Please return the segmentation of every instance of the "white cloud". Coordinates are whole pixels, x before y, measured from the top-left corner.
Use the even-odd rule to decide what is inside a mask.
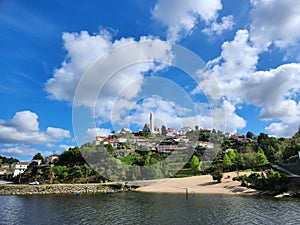
[[[299,123],[297,123],[293,120],[285,120],[287,121],[276,122],[272,123],[267,127],[264,129],[268,132],[278,137],[290,137],[294,135],[295,133],[299,128]]]
[[[213,72],[218,75],[218,79],[221,79],[225,81],[231,81],[235,79],[235,78],[240,79],[246,77],[250,74],[256,70],[256,66],[258,59],[258,51],[256,48],[252,47],[249,41],[249,34],[247,30],[241,30],[237,31],[233,41],[229,42],[229,41],[224,42],[222,46],[222,51],[221,56],[219,60],[220,65],[213,66]]]
[[[101,126],[103,124],[111,121],[112,109],[118,107],[114,116],[120,119],[124,111],[128,110],[128,106],[134,104],[144,82],[145,73],[155,72],[164,68],[171,63],[173,58],[170,44],[151,37],[141,37],[139,41],[129,38],[123,38],[113,41],[108,33],[103,31],[98,34],[90,35],[86,32],[82,32],[73,34],[67,33],[63,34],[64,45],[67,52],[67,58],[59,69],[54,72],[53,78],[49,79],[46,84],[46,88],[52,99],[72,101],[74,96],[73,106],[78,107],[83,106],[88,107],[97,119],[97,125]]]
[[[92,140],[94,140],[96,136],[109,136],[107,135],[111,134],[111,130],[110,129],[102,128],[88,128],[87,131],[87,133]]]
[[[254,42],[256,46],[263,49],[268,47],[272,43],[279,47],[284,47],[295,44],[300,37],[300,13],[299,15],[300,7],[300,1],[288,0],[252,0],[253,9],[251,13],[252,22],[251,27],[251,40]]]
[[[233,20],[233,16],[231,15],[227,16],[225,16],[221,18],[221,23],[216,22],[218,21],[213,21],[210,27],[203,29],[203,32],[207,34],[212,35],[215,33],[219,35],[220,35],[226,30],[232,30],[232,29],[234,25],[235,24]]]
[[[67,52],[66,60],[62,62],[61,68],[55,70],[52,78],[47,81],[46,86],[46,91],[50,94],[50,98],[58,100],[63,100],[70,101],[73,99],[76,87],[82,75],[89,65],[93,62],[98,58],[104,55],[111,50],[112,46],[111,37],[107,32],[103,31],[98,35],[90,36],[87,31],[83,31],[79,33],[63,33],[62,38],[64,42],[64,47]]]
[[[154,63],[153,61],[162,61],[167,63],[171,63],[172,57],[170,54],[170,46],[159,40],[149,37],[141,37],[139,41],[136,41],[131,38],[122,38],[119,40],[112,41],[110,36],[107,31],[102,31],[98,34],[94,35],[90,35],[85,31],[78,33],[64,33],[63,38],[64,46],[67,51],[67,59],[62,63],[61,68],[55,70],[52,78],[47,81],[46,86],[46,90],[52,99],[61,100],[72,101],[77,90],[77,103],[90,107],[95,107],[95,99],[92,97],[94,93],[99,93],[107,99],[108,105],[120,91],[133,83],[136,83],[136,88],[126,93],[122,93],[128,98],[132,98],[137,94],[142,83],[143,75],[146,71],[153,70],[162,69],[163,67]],[[78,93],[78,85],[81,78],[89,76],[91,79],[80,82],[85,91]],[[133,61],[137,62],[133,65],[125,64]],[[128,46],[128,48],[118,48],[122,46]],[[103,86],[106,91],[100,91]],[[138,45],[142,44],[143,48]]]
[[[278,101],[278,103],[273,105],[270,103],[267,105],[261,110],[260,117],[261,118],[265,120],[271,120],[278,119],[286,121],[294,121],[297,125],[298,119],[299,117],[300,119],[300,107],[299,102],[295,102],[297,101],[290,99],[286,99],[288,100],[284,100]]]
[[[212,118],[212,123],[213,127],[209,127],[212,129],[212,128],[220,130],[224,132],[235,133],[236,133],[238,129],[242,129],[246,127],[246,121],[241,117],[236,114],[236,108],[234,104],[227,100],[223,100],[222,104],[218,107],[211,110]]]
[[[171,41],[176,41],[180,39],[182,35],[187,35],[191,33],[197,24],[197,21],[200,19],[208,24],[212,21],[216,19],[218,10],[222,9],[222,5],[220,0],[209,0],[211,1],[200,0],[196,1],[192,0],[179,1],[167,0],[159,0],[152,11],[152,16],[166,26],[168,30],[167,38]]]
[[[48,127],[46,131],[46,135],[50,138],[53,139],[49,141],[53,141],[55,142],[61,140],[65,138],[70,138],[70,132],[67,130],[62,129],[60,128]]]
[[[13,143],[30,144],[28,145],[35,144],[45,144],[49,142],[56,142],[61,140],[65,138],[70,138],[70,132],[59,128],[54,128],[50,127],[45,131],[40,131],[38,127],[38,123],[37,119],[38,117],[35,113],[28,111],[23,111],[21,112],[17,112],[11,121],[0,121],[0,143]],[[29,127],[26,123],[33,126]]]
[[[203,79],[199,84],[199,86],[194,89],[192,93],[194,94],[199,93],[202,89],[205,94],[209,96],[213,99],[220,99],[222,98],[221,94],[227,97],[230,101],[234,102],[238,102],[242,101],[243,94],[242,96],[243,89],[241,89],[243,81],[252,78],[252,74],[255,72],[258,59],[258,50],[252,46],[249,40],[249,34],[247,30],[240,30],[236,32],[234,40],[224,42],[222,46],[222,51],[220,57],[208,62],[208,67],[212,69],[201,75]],[[218,88],[223,93],[217,92]]]
[[[259,71],[249,75],[249,78],[243,82],[243,83],[240,89],[244,91],[240,93],[243,94],[246,101],[253,104],[260,106],[265,106],[269,108],[282,106],[286,105],[286,101],[284,104],[284,100],[291,99],[299,93],[300,89],[300,64],[291,63],[293,64],[288,64],[282,65],[277,68],[267,71]]]
[[[96,111],[96,117],[98,117],[98,123],[101,119],[101,123],[104,123],[110,121],[112,116],[112,109],[116,110],[115,111],[114,117],[121,117],[124,110],[128,110],[130,106],[134,103],[134,98],[138,95],[141,90],[143,84],[144,78],[143,74],[148,71],[155,68],[155,64],[151,62],[152,63],[146,63],[136,64],[128,66],[112,76],[109,80],[107,80],[101,91],[97,100],[94,104]]]
[[[300,2],[296,2],[292,0],[252,0],[251,20],[250,29],[238,30],[233,40],[224,42],[222,46],[222,51],[220,56],[207,64],[211,69],[211,71],[201,75],[203,79],[193,91],[194,95],[203,91],[205,94],[213,99],[220,99],[225,95],[228,102],[224,102],[223,110],[226,110],[228,117],[226,125],[229,131],[235,131],[246,126],[245,120],[236,114],[235,104],[253,104],[261,109],[259,116],[261,120],[271,121],[271,124],[265,129],[275,135],[281,135],[285,136],[293,134],[298,127],[299,109],[300,75],[299,64],[290,64],[282,65],[268,71],[257,71],[257,66],[259,58],[264,51],[267,51],[271,44],[281,48],[292,46],[298,43],[300,36],[300,31],[298,28],[300,25]],[[167,26],[168,30],[168,38],[174,41],[179,40],[182,35],[186,35],[192,32],[197,23],[197,19],[201,19],[205,21],[208,26],[203,31],[207,33],[221,33],[225,29],[231,29],[233,26],[233,17],[229,16],[222,18],[220,23],[217,23],[217,12],[222,6],[219,8],[215,6],[210,8],[215,10],[210,17],[203,18],[195,3],[183,2],[159,1],[152,12],[153,16]],[[211,110],[217,113],[218,108]],[[222,93],[215,90],[221,89]]]
[[[272,124],[265,129],[277,136],[290,136],[296,131],[299,117],[299,101],[300,83],[300,64],[293,63],[281,65],[277,68],[266,71],[257,71],[256,67],[261,49],[254,47],[251,41],[247,30],[238,30],[233,41],[228,41],[223,44],[221,56],[208,63],[212,71],[203,76],[204,79],[193,92],[194,94],[202,90],[207,94],[215,98],[222,98],[215,90],[215,80],[217,81],[218,87],[222,90],[222,94],[231,102],[235,104],[241,104],[245,103],[255,105],[261,109],[259,116],[261,120],[274,121],[281,121]]]
[[[13,157],[25,156],[34,157],[32,156],[39,152],[41,152],[36,149],[26,145],[4,145],[0,146],[0,155],[2,155],[8,157],[15,156]]]
[[[148,96],[147,98],[143,99],[143,101],[133,107],[132,109],[134,113],[128,116],[127,121],[124,121],[124,126],[126,126],[125,123],[138,126],[142,129],[144,124],[149,123],[149,116],[150,112],[154,112],[154,121],[156,126],[160,128],[163,125],[177,129],[181,128],[182,120],[179,116],[177,111],[175,102],[169,101],[157,96]]]
[[[35,113],[28,111],[24,111],[20,112],[17,112],[14,116],[11,122],[11,125],[18,129],[20,131],[37,131],[39,130],[38,123],[37,121],[38,117]]]
[[[57,146],[52,146],[52,148],[56,150],[53,151],[45,150],[45,148],[41,149],[43,150],[30,146],[32,145],[22,144],[0,144],[0,155],[8,157],[15,157],[21,159],[18,157],[22,157],[21,161],[22,160],[30,161],[36,153],[41,153],[43,157],[46,157],[55,153],[59,153],[57,151]]]
[[[156,96],[145,98],[140,104],[134,106],[133,111],[135,112],[128,116],[126,122],[124,122],[124,126],[128,125],[135,125],[142,129],[142,127],[145,123],[149,123],[149,112],[154,112],[154,117],[155,125],[160,128],[163,125],[177,129],[186,126],[193,127],[198,124],[201,128],[216,129],[228,132],[235,133],[237,132],[237,129],[241,129],[245,127],[246,123],[244,119],[237,115],[236,115],[235,111],[236,109],[234,105],[228,101],[224,100],[219,107],[210,108],[210,106],[206,104],[202,103],[194,103],[195,109],[199,113],[188,116],[182,116],[180,113],[183,107],[179,105],[174,102],[166,100]]]

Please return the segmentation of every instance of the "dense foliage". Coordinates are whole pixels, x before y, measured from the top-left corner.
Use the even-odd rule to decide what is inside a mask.
[[[53,165],[43,164],[39,166],[35,163],[31,163],[29,167],[21,177],[21,183],[27,183],[33,181],[38,181],[41,183],[75,183],[98,182],[102,182],[106,180],[102,176],[97,174],[87,163],[81,153],[79,146],[74,148],[70,148],[59,156],[59,160]],[[40,153],[37,153],[33,158],[33,160],[44,160]],[[20,178],[19,176],[16,180],[19,182]]]
[[[289,185],[289,180],[287,176],[277,171],[271,170],[273,169],[269,169],[262,172],[254,172],[250,174],[252,175],[246,176],[246,175],[236,178],[236,180],[241,181],[243,186],[245,186],[259,190],[266,190],[274,192],[271,194],[277,194],[283,192],[287,190]]]
[[[12,164],[18,162],[19,162],[19,160],[11,157],[9,158],[2,156],[0,156],[0,164]]]

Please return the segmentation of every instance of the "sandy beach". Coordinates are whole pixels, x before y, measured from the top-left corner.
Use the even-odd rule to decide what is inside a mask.
[[[252,189],[240,186],[240,182],[232,180],[232,178],[237,176],[237,172],[231,172],[227,173],[225,172],[221,183],[218,183],[212,180],[212,175],[207,175],[197,176],[182,178],[169,178],[160,180],[147,186],[141,187],[136,190],[142,192],[161,193],[181,193],[186,194],[186,192],[190,193],[215,194],[224,194],[247,195],[255,195],[260,193],[259,191]],[[239,172],[239,175],[247,174]]]

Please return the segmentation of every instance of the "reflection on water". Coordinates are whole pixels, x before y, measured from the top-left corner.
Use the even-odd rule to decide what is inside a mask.
[[[0,214],[1,221],[0,224],[261,224],[300,224],[300,201],[296,199],[277,199],[262,197],[249,197],[218,195],[208,195],[192,194],[187,200],[185,195],[171,194],[122,193],[112,194],[82,195],[81,196],[71,195],[47,195],[25,196],[0,196],[1,209]]]

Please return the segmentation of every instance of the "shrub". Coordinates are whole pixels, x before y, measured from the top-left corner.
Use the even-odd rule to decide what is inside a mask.
[[[218,181],[216,182],[221,183],[222,177],[223,179],[223,174],[221,170],[222,169],[216,169],[214,170],[210,173],[214,181]]]

